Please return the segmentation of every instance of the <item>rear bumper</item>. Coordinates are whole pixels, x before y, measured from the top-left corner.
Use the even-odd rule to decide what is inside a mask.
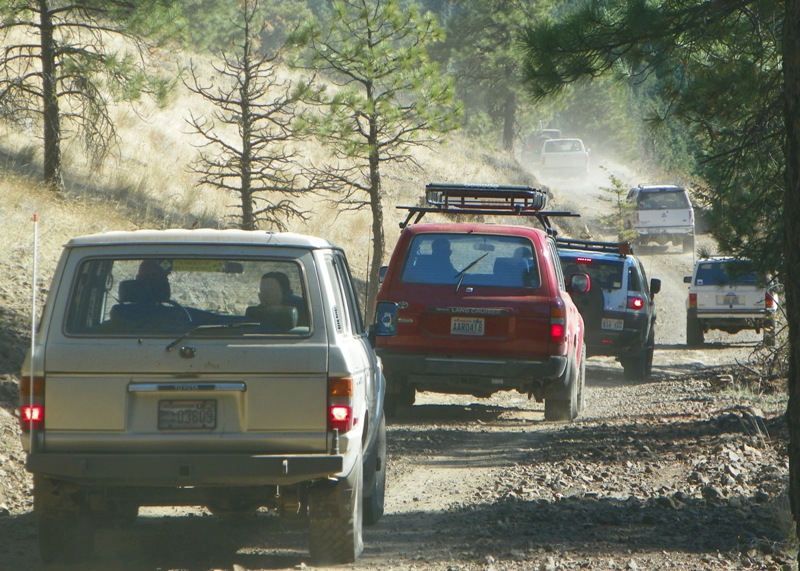
[[[771,320],[775,317],[773,313],[755,312],[739,312],[701,311],[697,311],[696,315],[699,319],[710,320],[729,320],[733,321],[756,320],[764,321],[767,320]]]
[[[603,330],[587,331],[585,334],[585,341],[588,356],[602,355],[611,356],[620,356],[632,351],[637,350],[644,346],[644,329],[627,329],[623,331],[609,331]]]
[[[647,227],[634,227],[635,232],[640,236],[654,236],[658,235],[681,236],[690,235],[694,233],[694,226],[690,225],[684,226],[669,226]]]
[[[646,337],[649,331],[648,322],[649,316],[645,314],[635,315],[611,312],[605,312],[602,317],[617,320],[622,320],[625,328],[621,330],[601,329],[602,320],[598,320],[587,325],[584,336],[588,356],[600,355],[613,356],[620,356],[633,351],[638,351],[645,345]]]
[[[84,484],[124,486],[209,486],[220,485],[233,486],[286,485],[339,475],[343,471],[344,455],[284,455],[196,454],[102,454],[80,453],[46,453],[40,452],[27,455],[26,467],[30,472],[75,483]]]
[[[399,392],[405,384],[412,385],[421,390],[431,390],[440,392],[467,393],[484,392],[489,393],[511,389],[528,389],[532,382],[553,380],[563,375],[567,361],[567,356],[553,356],[541,359],[513,359],[509,358],[444,356],[421,354],[396,354],[381,352],[380,356],[382,360],[387,381],[387,392]]]
[[[708,312],[697,312],[696,317],[705,329],[719,329],[727,331],[739,331],[749,329],[758,329],[774,327],[774,313],[740,313],[734,314],[730,313]]]

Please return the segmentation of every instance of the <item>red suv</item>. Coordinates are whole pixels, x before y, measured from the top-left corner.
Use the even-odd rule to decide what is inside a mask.
[[[585,293],[589,284],[585,273],[564,278],[549,217],[572,213],[543,211],[547,194],[531,187],[428,184],[426,207],[401,207],[410,211],[382,282],[378,300],[382,307],[397,307],[395,334],[376,339],[387,379],[386,412],[393,415],[398,405],[412,405],[416,390],[487,397],[501,390],[516,390],[544,402],[546,420],[574,420],[582,407],[585,370],[584,323],[568,292]],[[529,226],[463,222],[417,223],[428,212],[443,214],[510,215],[539,219],[544,229]]]

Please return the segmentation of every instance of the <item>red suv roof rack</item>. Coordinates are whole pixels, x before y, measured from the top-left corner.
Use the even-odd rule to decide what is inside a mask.
[[[549,218],[553,216],[576,217],[580,214],[562,211],[544,211],[547,201],[547,191],[528,186],[461,184],[431,183],[425,186],[426,206],[396,206],[409,212],[405,220],[399,224],[401,229],[409,224],[419,222],[426,213],[526,216],[537,218],[548,233],[555,235],[557,231],[551,227]]]
[[[633,249],[630,243],[626,241],[620,242],[612,242],[594,241],[565,238],[557,238],[556,242],[559,247],[571,249],[611,253],[615,253],[624,256],[633,254]]]

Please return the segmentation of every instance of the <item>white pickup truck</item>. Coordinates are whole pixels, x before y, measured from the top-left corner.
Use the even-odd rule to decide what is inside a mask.
[[[582,139],[551,139],[543,142],[540,158],[540,171],[543,176],[584,177],[588,174],[589,164],[589,151],[585,146]]]

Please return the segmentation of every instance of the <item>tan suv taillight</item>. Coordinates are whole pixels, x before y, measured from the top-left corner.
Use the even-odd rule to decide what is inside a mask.
[[[32,383],[30,377],[24,376],[19,379],[20,426],[22,432],[28,433],[33,429],[41,429],[44,425],[44,395],[45,377],[34,377]]]
[[[337,430],[341,433],[349,432],[357,423],[357,419],[354,418],[353,403],[354,390],[353,383],[353,379],[348,377],[342,377],[338,378],[329,378],[328,383],[328,428],[330,431]]]
[[[697,294],[695,293],[690,293],[689,296],[689,307],[692,308],[697,308]]]

